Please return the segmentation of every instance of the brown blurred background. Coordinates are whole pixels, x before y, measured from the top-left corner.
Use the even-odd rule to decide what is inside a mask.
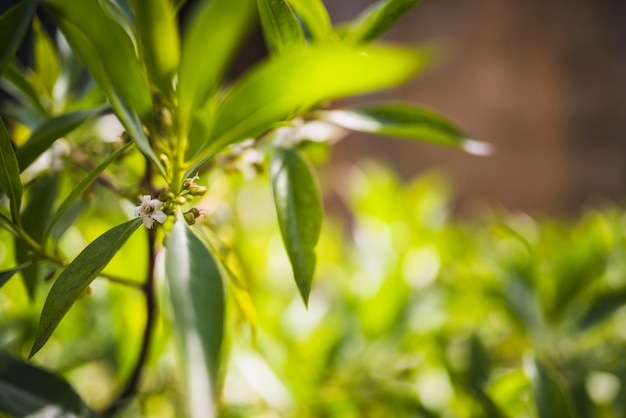
[[[623,202],[626,195],[626,0],[423,0],[386,37],[387,42],[418,43],[430,40],[440,41],[446,46],[447,58],[443,63],[414,81],[384,96],[419,103],[437,110],[454,121],[472,137],[492,143],[496,152],[490,157],[475,157],[455,150],[401,140],[352,135],[337,144],[333,158],[334,164],[374,157],[386,160],[407,179],[428,169],[440,168],[449,173],[461,205],[475,198],[498,202],[509,208],[544,214],[577,213],[581,208],[609,201]],[[335,22],[349,19],[373,2],[364,0],[325,1]]]

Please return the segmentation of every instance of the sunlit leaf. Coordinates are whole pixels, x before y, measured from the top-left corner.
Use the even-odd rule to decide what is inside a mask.
[[[531,380],[532,391],[539,418],[551,418],[555,417],[564,418],[576,418],[578,415],[573,406],[571,395],[568,393],[556,372],[540,361],[538,360],[530,360],[528,367],[528,373]]]
[[[308,31],[312,34],[314,39],[318,41],[327,41],[332,39],[334,35],[331,21],[325,6],[321,0],[288,0],[288,2],[293,8],[305,24]]]
[[[143,70],[136,55],[133,43],[129,36],[120,23],[102,8],[98,0],[83,0],[79,2],[64,0],[47,0],[48,9],[70,44],[76,51],[94,77],[109,96],[113,92],[142,117],[149,115],[151,108],[151,98],[149,86]]]
[[[42,83],[45,90],[49,97],[53,97],[54,88],[61,71],[61,64],[60,59],[54,44],[38,19],[35,19],[33,24],[34,34],[34,67],[35,73]]]
[[[207,246],[190,228],[179,214],[166,242],[165,270],[169,287],[169,293],[175,325],[174,329],[180,345],[185,375],[191,416],[195,418],[213,416],[215,408],[214,401],[217,394],[217,381],[219,369],[220,351],[222,346],[225,308],[223,277],[213,253]]]
[[[24,170],[46,151],[47,151],[56,140],[71,132],[88,119],[102,112],[105,108],[95,108],[97,109],[81,110],[63,114],[47,120],[42,123],[35,129],[26,143],[17,149],[16,155],[21,172]]]
[[[442,145],[457,147],[471,153],[483,155],[489,153],[489,145],[469,139],[463,132],[446,119],[433,112],[407,104],[395,103],[389,103],[356,108],[343,109],[321,112],[321,116],[327,120],[345,128],[361,132],[373,133],[426,141]]]
[[[115,151],[103,161],[83,179],[79,183],[70,193],[61,204],[56,211],[44,235],[47,236],[56,223],[70,207],[85,191],[98,177],[107,167],[129,147],[132,143],[127,143]]]
[[[143,51],[147,69],[153,81],[169,98],[173,88],[173,78],[178,68],[180,51],[176,14],[173,6],[169,0],[138,0],[136,9],[137,25],[141,47],[140,51]]]
[[[51,172],[43,175],[35,179],[29,186],[30,193],[30,197],[22,213],[23,225],[24,231],[36,242],[40,244],[43,243],[44,233],[51,219],[53,207],[57,196],[60,179],[58,173]],[[23,270],[22,274],[27,292],[32,301],[34,300],[38,283],[40,279],[40,272],[41,266],[37,259],[37,254],[33,254],[33,249],[21,239],[16,238],[15,243],[15,252],[16,262],[19,264],[35,259],[34,263]]]
[[[18,417],[55,417],[94,418],[98,415],[89,408],[66,380],[48,371],[16,357],[0,349],[0,411]]]
[[[396,21],[422,0],[380,0],[372,5],[367,9],[352,23],[349,31],[346,37],[346,40],[359,43],[369,42],[375,40],[381,36],[396,23]]]
[[[42,348],[76,299],[99,274],[128,239],[142,223],[141,218],[136,218],[115,227],[104,233],[86,247],[57,278],[48,295],[45,302],[31,352],[29,358]]]
[[[213,142],[202,157],[205,159],[226,145],[243,139],[260,135],[274,123],[282,120],[301,110],[323,101],[377,90],[404,82],[420,70],[424,68],[429,57],[426,50],[379,47],[356,48],[344,47],[318,46],[295,51],[265,62],[250,72],[227,94],[215,117],[216,123],[212,134]]]
[[[31,20],[36,8],[37,1],[33,0],[25,0],[18,3],[5,12],[0,18],[0,75],[3,73],[11,61],[30,24]]]
[[[320,235],[323,215],[320,194],[312,169],[299,153],[293,150],[279,149],[275,154],[271,164],[271,174],[273,194],[283,241],[292,266],[295,280],[305,304],[307,304],[316,263],[315,247]]]
[[[0,118],[0,190],[5,192],[10,202],[11,215],[14,221],[18,221],[20,217],[20,210],[22,195],[22,186],[19,174],[20,172],[16,156],[10,139],[2,118]]]
[[[257,0],[263,30],[266,42],[270,51],[275,54],[280,54],[292,48],[300,47],[304,45],[304,35],[301,27],[295,15],[285,0]]]
[[[215,0],[201,3],[196,11],[187,31],[184,35],[178,80],[179,120],[179,132],[183,138],[187,136],[195,110],[201,108],[210,96],[216,89],[227,67],[237,48],[250,28],[256,7],[254,0]]]

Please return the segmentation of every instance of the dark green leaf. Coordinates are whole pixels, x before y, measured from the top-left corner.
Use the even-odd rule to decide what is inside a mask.
[[[102,8],[98,0],[83,0],[79,2],[64,0],[48,0],[49,9],[55,21],[66,37],[69,43],[82,59],[91,73],[109,97],[113,92],[129,107],[142,116],[149,116],[151,109],[151,98],[149,86],[143,70],[136,55],[132,41],[120,23]]]
[[[171,99],[170,95],[173,90],[173,78],[178,68],[180,51],[179,38],[175,9],[169,0],[138,0],[136,10],[137,28],[141,45],[140,51],[143,51],[147,69],[154,84]]]
[[[255,0],[214,0],[201,3],[184,37],[182,51],[178,82],[179,118],[179,130],[181,138],[186,138],[189,131],[194,112],[203,106],[211,94],[216,90],[221,78],[237,48],[252,25],[255,9]]]
[[[105,108],[98,108],[86,110],[76,111],[60,115],[45,121],[36,128],[26,143],[17,149],[16,155],[21,172],[25,169],[37,159],[41,155],[50,148],[54,141],[66,135],[75,129],[86,120],[102,112]]]
[[[110,164],[130,146],[130,142],[119,148],[108,157],[84,178],[79,183],[69,194],[56,211],[44,235],[47,236],[52,228],[56,223],[68,209],[85,191],[98,177]]]
[[[578,320],[577,325],[580,329],[585,330],[589,329],[607,319],[620,308],[626,304],[626,289],[620,289],[622,290],[608,292],[595,297],[588,308],[584,311]]]
[[[575,411],[570,394],[569,394],[557,373],[539,360],[535,359],[529,366],[529,376],[531,380],[532,391],[539,418],[552,418],[556,417],[563,418],[575,418],[579,416]]]
[[[105,267],[117,252],[142,223],[141,218],[136,218],[115,227],[103,234],[87,246],[58,277],[46,298],[30,356],[31,357],[42,348],[78,296],[83,292]]]
[[[11,278],[14,274],[22,270],[27,267],[32,263],[28,262],[19,265],[13,268],[8,270],[0,271],[0,287],[4,286]]]
[[[14,356],[0,349],[0,411],[18,417],[56,417],[94,418],[98,415],[89,408],[66,380],[50,372]]]
[[[421,0],[381,0],[371,6],[362,13],[355,21],[346,37],[348,41],[359,43],[369,42],[377,39],[396,23],[396,21],[417,4]]]
[[[59,242],[60,239],[70,226],[74,225],[76,221],[82,213],[84,213],[88,206],[88,200],[83,197],[74,203],[66,210],[63,213],[59,218],[51,222],[51,229],[45,234],[50,236],[54,242]]]
[[[23,227],[24,231],[36,242],[42,244],[44,236],[44,232],[48,226],[52,215],[52,210],[57,196],[59,184],[59,177],[57,173],[49,172],[35,179],[30,185],[30,197],[22,213]],[[33,253],[33,249],[26,243],[17,237],[15,240],[15,257],[18,264],[33,260],[33,264],[23,270],[22,274],[27,292],[32,301],[34,299],[37,286],[40,280],[40,263],[36,259],[37,255]]]
[[[312,169],[299,153],[293,150],[285,149],[278,149],[275,154],[271,166],[272,189],[282,237],[292,266],[295,279],[305,304],[307,304],[316,262],[315,248],[320,235],[323,215],[320,194]]]
[[[428,57],[427,51],[423,50],[382,47],[357,48],[337,46],[318,46],[295,51],[265,62],[250,72],[227,94],[215,117],[216,121],[212,136],[213,142],[199,159],[206,159],[226,145],[243,139],[260,135],[274,124],[292,115],[296,112],[323,101],[377,90],[401,83],[425,67]]]
[[[20,173],[16,156],[10,139],[2,118],[0,118],[0,190],[5,192],[10,202],[11,216],[15,222],[19,222],[22,194],[22,186],[19,173]]]
[[[334,35],[331,21],[325,6],[321,0],[288,0],[288,2],[293,8],[304,23],[309,32],[312,34],[314,39],[318,41],[328,41],[333,39]]]
[[[364,132],[422,140],[438,144],[462,148],[470,153],[485,154],[489,152],[488,145],[468,138],[464,133],[447,120],[433,112],[406,104],[390,103],[363,107],[321,112],[322,117],[329,121],[347,129]]]
[[[8,67],[0,80],[3,89],[5,90],[24,106],[29,109],[40,118],[47,116],[47,111],[42,104],[37,91],[30,81],[26,76],[26,70],[20,67],[13,61]],[[23,124],[29,125],[22,115],[23,107],[16,118]]]
[[[225,309],[223,276],[213,253],[207,246],[190,228],[179,214],[177,219],[167,239],[166,248],[165,269],[170,292],[169,293],[175,325],[174,329],[182,349],[189,401],[191,408],[191,416],[196,417],[212,416],[210,411],[214,410],[214,399],[206,394],[217,395],[217,379],[219,368],[220,350],[222,345]]]
[[[37,4],[36,0],[26,0],[17,4],[5,12],[0,18],[0,75],[3,73],[11,61],[17,49],[29,26]]]
[[[292,48],[297,48],[304,45],[304,35],[301,27],[295,15],[285,0],[257,0],[263,30],[266,42],[270,51],[275,54],[280,54]]]

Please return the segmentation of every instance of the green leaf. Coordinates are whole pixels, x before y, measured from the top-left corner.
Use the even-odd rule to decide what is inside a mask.
[[[381,0],[371,6],[362,13],[354,22],[351,26],[346,38],[348,42],[361,43],[370,42],[377,39],[396,23],[396,21],[422,0]]]
[[[489,145],[469,139],[464,133],[447,120],[433,112],[406,104],[396,103],[389,103],[364,107],[320,112],[321,117],[344,128],[356,131],[401,137],[426,141],[438,144],[461,148],[468,152],[481,155],[489,153]]]
[[[179,120],[179,131],[181,138],[186,138],[196,109],[200,109],[217,87],[227,67],[237,48],[251,27],[256,8],[254,0],[213,0],[201,3],[184,37],[178,80]]]
[[[132,143],[127,143],[115,151],[102,162],[84,178],[79,183],[70,193],[61,204],[55,213],[44,235],[47,237],[51,230],[57,222],[70,207],[85,191],[98,177],[107,167],[129,147]]]
[[[29,357],[31,357],[43,347],[63,317],[77,298],[99,274],[128,239],[136,230],[142,222],[141,218],[136,218],[115,227],[104,233],[86,247],[57,278],[45,301],[35,338]]]
[[[552,418],[556,417],[563,418],[577,418],[578,414],[575,411],[570,393],[568,393],[556,372],[540,361],[536,359],[528,365],[528,373],[531,380],[532,391],[539,418]]]
[[[51,219],[53,206],[57,197],[60,179],[58,173],[49,172],[33,180],[30,185],[30,197],[23,211],[22,216],[23,229],[34,241],[40,244],[44,244],[44,233]],[[23,270],[22,274],[27,292],[32,301],[35,299],[36,289],[40,279],[40,263],[36,259],[37,255],[33,254],[33,249],[26,243],[17,237],[15,240],[15,257],[18,264],[33,260],[33,264]]]
[[[288,0],[289,3],[293,8],[305,24],[308,31],[312,34],[314,39],[318,41],[328,41],[334,39],[334,34],[330,18],[325,6],[321,0]]]
[[[137,0],[136,5],[137,29],[139,38],[147,69],[153,83],[169,98],[173,90],[173,78],[178,68],[180,55],[180,43],[177,25],[176,13],[173,6],[169,0]]]
[[[35,19],[33,23],[34,35],[33,50],[34,48],[34,63],[35,73],[43,85],[48,97],[53,97],[54,88],[61,71],[61,61],[53,42],[48,35],[39,20]]]
[[[52,417],[94,418],[98,415],[88,407],[67,381],[57,375],[14,356],[3,350],[0,350],[0,411],[19,417]]]
[[[166,243],[165,269],[170,292],[169,293],[177,336],[182,352],[181,359],[184,363],[191,417],[213,416],[210,412],[215,410],[214,398],[217,394],[217,380],[219,368],[220,351],[222,346],[225,308],[223,276],[213,253],[201,239],[195,235],[179,213]]]
[[[10,63],[30,24],[33,15],[35,11],[37,2],[34,0],[26,0],[17,4],[5,12],[0,18],[0,76]]]
[[[594,298],[590,305],[581,315],[577,322],[578,329],[587,330],[609,318],[613,314],[620,308],[626,304],[626,289],[620,289],[604,293]]]
[[[321,200],[316,180],[311,167],[298,152],[288,149],[277,149],[271,164],[271,175],[274,200],[283,241],[292,266],[295,279],[303,300],[307,305],[316,262],[315,247],[320,236],[323,214]]]
[[[16,154],[20,170],[24,170],[46,151],[48,150],[55,141],[71,132],[88,119],[104,111],[104,107],[95,109],[83,110],[67,113],[54,117],[43,122],[35,129],[26,143],[17,149]]]
[[[0,189],[5,192],[10,202],[10,211],[14,222],[18,223],[20,216],[20,210],[22,195],[22,186],[19,173],[20,173],[16,156],[10,139],[2,118],[0,118]]]
[[[216,123],[212,133],[213,143],[201,157],[205,159],[228,144],[251,137],[256,137],[271,128],[273,124],[322,101],[378,90],[400,84],[425,67],[428,57],[427,50],[395,48],[391,47],[367,47],[363,48],[318,46],[295,51],[267,61],[250,72],[227,94],[215,117]]]
[[[121,24],[105,11],[98,0],[83,0],[79,2],[67,0],[50,0],[46,2],[51,15],[67,39],[69,43],[78,54],[94,77],[109,96],[113,92],[129,107],[143,117],[150,115],[152,106],[149,86],[142,67],[135,53],[133,42]]]
[[[47,111],[44,107],[37,91],[26,75],[27,70],[23,69],[16,62],[12,62],[8,67],[0,79],[1,86],[5,90],[19,102],[22,106],[26,107],[39,117],[47,117]],[[27,125],[22,115],[23,111],[21,107],[18,120],[24,124]]]
[[[14,274],[22,270],[27,267],[31,264],[30,262],[26,262],[26,263],[21,264],[11,269],[0,271],[0,287],[4,286],[12,277]]]
[[[304,35],[299,22],[295,15],[285,0],[257,0],[264,36],[269,49],[274,54],[281,54],[293,48],[303,47],[304,43]]]

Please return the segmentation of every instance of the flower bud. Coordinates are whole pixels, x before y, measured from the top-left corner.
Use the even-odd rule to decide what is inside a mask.
[[[196,218],[193,213],[187,212],[183,214],[183,216],[185,220],[188,225],[192,225],[195,224],[196,220],[195,220]]]
[[[208,190],[209,189],[205,186],[203,186],[193,185],[189,190],[191,195],[194,196],[202,196],[206,194]]]

